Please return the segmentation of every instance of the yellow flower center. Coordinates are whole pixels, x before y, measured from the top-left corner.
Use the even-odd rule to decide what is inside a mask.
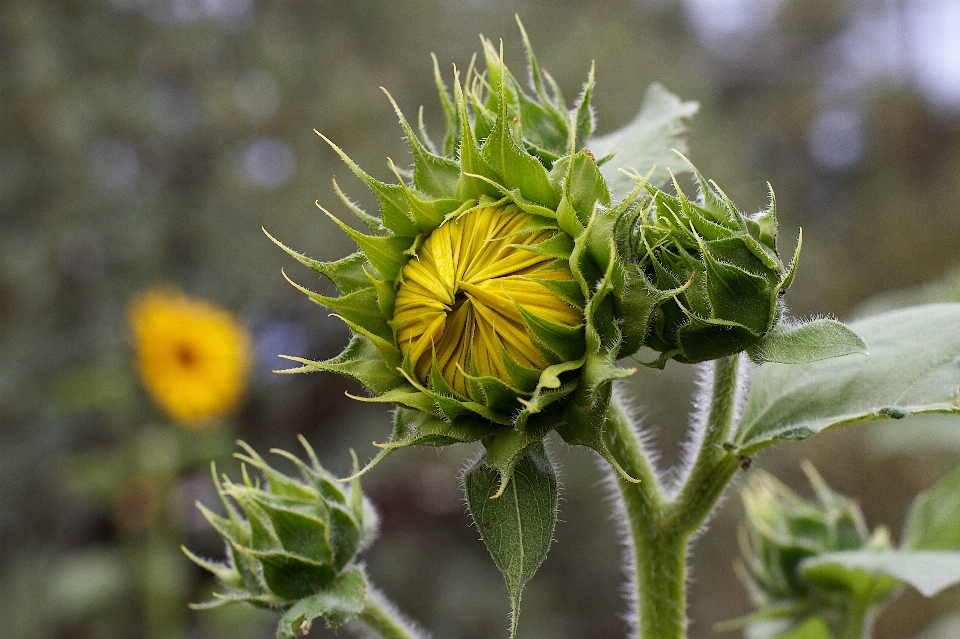
[[[476,209],[435,229],[405,266],[396,297],[393,324],[399,344],[420,380],[427,384],[434,361],[441,376],[454,391],[466,397],[471,396],[465,375],[494,377],[511,385],[516,385],[509,372],[505,355],[524,368],[542,370],[550,364],[527,326],[518,307],[531,314],[555,323],[576,326],[583,322],[582,311],[562,299],[545,285],[546,280],[573,280],[567,262],[526,249],[556,236],[556,229],[530,229],[534,218],[511,205]]]

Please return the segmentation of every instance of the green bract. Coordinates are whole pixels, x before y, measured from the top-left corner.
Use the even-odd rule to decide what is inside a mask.
[[[865,609],[890,595],[899,582],[886,574],[868,575],[861,571],[837,569],[826,571],[813,568],[816,558],[840,551],[885,551],[892,548],[887,529],[881,526],[869,533],[857,503],[829,488],[809,463],[803,466],[817,497],[817,502],[805,500],[767,473],[755,470],[742,494],[747,521],[741,532],[740,543],[744,561],[744,580],[759,611],[744,620],[789,619],[788,627],[814,614],[835,631],[842,626],[847,614],[862,614]]]
[[[352,340],[340,356],[320,362],[291,357],[304,366],[283,372],[330,371],[352,377],[373,394],[361,400],[398,405],[393,436],[367,468],[394,450],[411,445],[441,445],[482,440],[487,449],[487,463],[501,473],[501,491],[524,451],[555,427],[568,442],[592,446],[616,466],[600,435],[613,380],[634,371],[617,367],[616,361],[637,351],[645,335],[633,319],[638,311],[649,314],[653,304],[650,287],[633,286],[613,240],[616,220],[631,209],[645,182],[637,178],[632,193],[621,193],[615,203],[597,160],[587,147],[594,125],[590,102],[593,86],[592,71],[574,108],[568,110],[556,84],[540,70],[527,41],[533,96],[527,95],[490,41],[482,38],[487,71],[469,67],[463,87],[455,71],[452,97],[446,90],[434,60],[435,75],[447,126],[442,143],[434,146],[421,125],[417,133],[394,104],[414,158],[409,174],[392,167],[399,181],[387,184],[372,177],[320,133],[379,200],[380,217],[365,213],[336,187],[345,205],[369,230],[364,234],[333,218],[361,250],[336,262],[316,262],[276,242],[299,261],[331,280],[340,297],[328,297],[297,287],[342,318],[353,332]],[[440,264],[449,257],[440,251],[467,231],[447,229],[456,222],[472,233],[480,220],[503,220],[511,215],[523,216],[523,227],[497,237],[481,238],[534,256],[540,270],[513,271],[514,287],[487,287],[500,294],[499,299],[481,304],[456,287],[462,266]],[[680,145],[681,120],[695,110],[657,87],[629,131],[644,133],[659,154],[664,144]],[[500,334],[500,347],[478,328],[484,362],[441,336],[445,311],[450,325],[467,302],[481,315],[495,308],[500,314],[488,326],[513,327],[513,336]],[[405,293],[402,319],[398,292],[415,272],[404,273],[411,259],[430,267],[411,286],[419,286],[415,295]],[[423,299],[438,319],[418,318],[409,299]],[[542,287],[533,292],[519,292],[518,278]],[[443,242],[431,235],[444,224]],[[486,260],[491,267],[508,256]],[[664,296],[653,290],[657,303]]]
[[[294,461],[301,471],[302,479],[292,478],[272,468],[246,444],[241,443],[248,454],[236,456],[262,473],[263,483],[251,479],[244,467],[242,483],[234,483],[225,477],[216,483],[227,516],[220,516],[198,503],[203,515],[227,542],[227,563],[223,564],[202,559],[185,550],[194,562],[215,574],[224,590],[211,601],[198,607],[213,607],[237,601],[291,611],[293,627],[323,615],[332,626],[344,622],[361,612],[367,587],[362,570],[354,563],[356,554],[372,540],[376,531],[376,514],[361,492],[358,479],[346,487],[321,467],[311,447],[301,438],[310,459],[310,465],[283,451],[273,451]],[[299,608],[321,610],[312,616]],[[327,600],[339,603],[324,607]]]
[[[743,215],[713,182],[709,184],[691,164],[701,194],[696,202],[689,201],[675,181],[676,196],[650,186],[646,195],[631,213],[621,218],[617,235],[621,252],[632,257],[643,276],[637,278],[641,286],[650,290],[651,299],[663,300],[636,320],[645,330],[649,324],[645,345],[661,353],[654,365],[661,367],[669,359],[690,363],[711,360],[748,350],[755,359],[762,359],[761,342],[782,316],[781,296],[793,280],[800,248],[799,244],[789,269],[781,262],[776,245],[777,227],[775,202],[772,191],[769,208],[752,217]]]

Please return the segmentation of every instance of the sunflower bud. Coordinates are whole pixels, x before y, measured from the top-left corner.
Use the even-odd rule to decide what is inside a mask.
[[[234,483],[225,477],[216,484],[227,515],[222,517],[199,503],[198,508],[227,543],[227,562],[223,564],[202,559],[185,550],[194,562],[214,573],[224,590],[203,608],[238,601],[287,610],[302,600],[356,585],[362,574],[354,565],[355,556],[375,535],[376,517],[372,508],[362,495],[357,479],[347,488],[321,467],[313,450],[301,439],[310,459],[310,465],[284,451],[273,451],[295,462],[301,471],[301,478],[290,477],[272,468],[246,444],[240,443],[247,453],[236,457],[260,471],[263,480],[252,480],[244,467],[242,483]]]
[[[618,222],[618,249],[643,271],[642,289],[648,296],[660,300],[647,317],[637,319],[647,331],[645,345],[662,353],[655,365],[662,367],[668,359],[692,363],[716,359],[755,348],[780,319],[782,314],[781,297],[793,280],[800,244],[788,269],[781,260],[776,248],[777,226],[775,200],[771,189],[769,207],[755,216],[745,216],[714,183],[708,183],[691,164],[701,194],[696,202],[690,201],[675,182],[676,196],[651,186],[641,202]]]
[[[323,296],[293,284],[344,320],[355,336],[341,355],[321,363],[291,356],[303,366],[282,372],[330,371],[349,376],[367,388],[372,396],[357,399],[397,405],[393,436],[364,471],[394,450],[408,446],[482,441],[488,451],[487,463],[498,470],[505,483],[524,452],[555,427],[568,442],[591,446],[612,461],[601,434],[613,380],[633,372],[616,366],[618,360],[638,350],[643,335],[629,329],[635,305],[621,301],[628,284],[625,265],[614,244],[614,225],[636,198],[640,185],[615,205],[599,162],[587,147],[593,130],[592,71],[575,106],[568,109],[551,77],[541,72],[524,33],[531,73],[531,96],[511,73],[491,41],[482,38],[486,71],[470,66],[463,83],[456,69],[451,96],[434,61],[434,72],[447,127],[442,144],[433,145],[422,127],[417,133],[393,103],[412,154],[413,169],[404,173],[392,166],[398,182],[385,184],[369,175],[331,141],[321,135],[374,194],[379,204],[379,217],[362,210],[333,183],[343,203],[369,230],[362,233],[327,213],[357,244],[360,251],[336,262],[317,262],[275,242],[300,262],[331,280],[340,296]],[[676,145],[688,107],[666,129],[662,143]],[[658,88],[657,98],[680,101]]]
[[[745,527],[741,529],[740,540],[744,568],[742,576],[755,603],[761,610],[750,619],[791,617],[796,621],[812,614],[819,615],[830,627],[842,625],[844,615],[854,607],[871,604],[889,595],[897,581],[887,576],[868,577],[864,575],[847,580],[843,576],[804,569],[804,561],[835,551],[870,550],[887,550],[891,548],[888,531],[882,526],[869,533],[857,503],[829,489],[813,467],[808,463],[803,466],[817,497],[817,502],[805,500],[767,473],[755,471],[742,495],[746,516]],[[873,579],[867,588],[864,584],[865,579]]]

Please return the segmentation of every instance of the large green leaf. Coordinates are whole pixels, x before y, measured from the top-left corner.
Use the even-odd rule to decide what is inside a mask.
[[[618,169],[634,170],[643,176],[656,167],[648,181],[654,185],[664,184],[670,177],[670,170],[679,173],[689,170],[685,162],[675,153],[674,149],[685,152],[686,144],[682,137],[686,130],[685,120],[697,113],[699,106],[697,102],[684,102],[659,84],[653,83],[647,90],[640,111],[630,123],[613,133],[589,139],[586,144],[596,158],[602,158],[616,151],[615,156],[601,166],[600,170],[617,199],[621,199],[631,192],[636,185],[635,181]]]
[[[856,572],[864,577],[870,576],[875,577],[888,576],[911,585],[924,595],[930,597],[960,582],[960,552],[938,551],[913,551],[895,550],[883,551],[863,550],[859,551],[843,551],[821,554],[804,560],[801,565],[802,572],[809,579],[822,581],[834,578],[838,581],[848,582]]]
[[[907,520],[904,533],[903,546],[912,550],[953,550],[960,551],[960,466],[933,487],[919,494],[913,502]]]
[[[545,558],[552,542],[558,507],[558,483],[553,467],[543,448],[542,442],[532,446],[516,465],[505,492],[497,498],[501,483],[500,472],[481,459],[464,475],[464,487],[468,508],[487,548],[505,579],[512,604],[511,638],[516,635],[520,597],[523,586],[534,574]]]
[[[910,416],[903,420],[879,424],[872,431],[869,442],[870,452],[880,456],[914,455],[924,457],[931,454],[941,453],[954,454],[960,452],[960,428],[958,428],[956,414],[923,413]]]
[[[952,413],[958,415],[957,426],[960,430],[960,304],[939,304],[898,310],[853,323],[849,326],[869,345],[870,356],[852,355],[800,365],[765,364],[756,371],[751,389],[734,441],[741,454],[749,455],[777,441],[805,439],[822,430],[850,424],[890,418],[899,419],[915,413]]]

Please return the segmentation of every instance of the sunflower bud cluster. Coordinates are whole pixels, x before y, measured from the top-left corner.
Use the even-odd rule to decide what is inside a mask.
[[[870,533],[856,502],[831,490],[810,464],[805,464],[804,469],[816,494],[816,501],[805,500],[766,472],[754,471],[742,495],[746,516],[745,526],[741,529],[740,543],[743,560],[742,577],[759,612],[754,618],[762,618],[768,613],[771,618],[791,617],[797,620],[812,614],[819,615],[830,628],[841,625],[845,611],[867,596],[870,604],[889,595],[898,582],[890,576],[873,576],[869,587],[864,587],[865,574],[845,580],[846,574],[805,569],[805,561],[831,552],[865,550],[878,551],[892,549],[888,530],[881,526]]]
[[[344,205],[368,230],[362,233],[325,211],[357,244],[359,251],[335,262],[317,262],[273,240],[297,260],[333,282],[340,296],[323,296],[294,283],[314,301],[332,310],[350,327],[354,337],[340,356],[322,362],[289,357],[303,365],[283,372],[329,371],[351,377],[370,391],[360,400],[397,405],[393,436],[364,471],[399,447],[481,441],[487,449],[487,463],[500,471],[504,486],[523,453],[554,428],[569,443],[590,446],[619,469],[602,436],[613,381],[635,371],[617,364],[647,344],[682,362],[700,361],[742,350],[768,331],[779,315],[778,297],[790,280],[774,249],[774,214],[748,220],[722,201],[709,199],[700,206],[653,189],[644,197],[646,181],[637,174],[614,198],[608,178],[622,180],[625,175],[603,167],[616,153],[597,159],[588,147],[607,148],[606,138],[593,138],[593,70],[573,108],[568,108],[551,77],[540,70],[524,32],[532,96],[506,67],[500,50],[483,38],[485,72],[471,64],[463,81],[455,69],[451,95],[434,61],[435,78],[447,126],[442,143],[433,144],[421,124],[416,132],[394,102],[413,160],[412,169],[402,171],[389,162],[398,180],[388,184],[371,176],[320,133],[378,200],[379,216],[365,212],[333,184]],[[662,142],[681,147],[682,113]],[[731,286],[734,298],[717,300]]]
[[[219,563],[202,559],[185,550],[194,562],[214,573],[223,589],[212,601],[199,607],[212,607],[239,601],[286,610],[306,598],[350,586],[363,579],[355,563],[356,554],[373,540],[376,530],[376,516],[369,502],[363,497],[357,480],[347,487],[321,467],[312,449],[301,439],[310,459],[310,465],[284,451],[273,451],[291,459],[300,469],[301,478],[290,477],[272,468],[251,448],[240,442],[247,454],[236,455],[245,463],[242,483],[235,483],[224,477],[220,482],[214,477],[226,514],[222,517],[198,502],[198,507],[212,526],[227,543],[227,562]],[[262,480],[252,480],[248,473],[247,464],[261,472]]]
[[[655,365],[661,368],[668,359],[689,363],[712,360],[755,348],[781,318],[783,294],[793,280],[800,245],[788,269],[781,260],[776,247],[777,232],[776,203],[771,189],[769,208],[753,216],[743,215],[715,183],[708,181],[691,165],[701,193],[697,201],[690,201],[674,181],[676,196],[651,186],[646,196],[631,213],[622,217],[618,224],[618,246],[623,254],[630,256],[642,272],[642,286],[656,302],[638,322],[645,333],[645,345],[661,353]]]

